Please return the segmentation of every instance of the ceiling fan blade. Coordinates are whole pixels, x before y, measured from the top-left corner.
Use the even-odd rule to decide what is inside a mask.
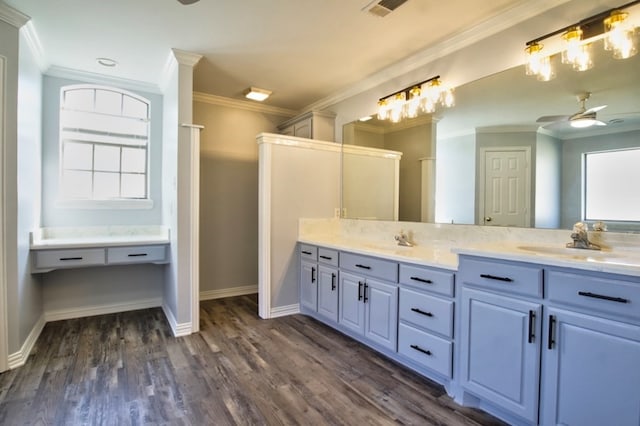
[[[596,120],[594,123],[594,125],[599,126],[604,126],[608,125],[606,123],[599,120]]]
[[[595,107],[594,107],[587,110],[582,113],[583,114],[585,114],[594,113],[603,109],[607,107],[607,105],[603,105]]]
[[[549,116],[543,116],[539,117],[536,121],[538,123],[548,122],[552,122],[568,120],[570,116],[566,115],[553,115]]]

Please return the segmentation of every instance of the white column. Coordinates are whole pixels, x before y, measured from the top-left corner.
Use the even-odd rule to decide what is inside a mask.
[[[436,158],[420,158],[421,166],[421,222],[430,223],[435,223],[435,196]]]

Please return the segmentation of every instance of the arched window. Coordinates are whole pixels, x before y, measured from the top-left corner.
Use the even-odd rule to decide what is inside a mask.
[[[147,99],[126,91],[115,88],[92,85],[73,85],[62,87],[60,107],[60,170],[61,194],[63,199],[72,200],[144,200],[149,198],[148,169],[148,153],[150,114],[150,105]]]

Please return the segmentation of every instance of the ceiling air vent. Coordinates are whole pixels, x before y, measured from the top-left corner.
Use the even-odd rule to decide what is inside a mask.
[[[370,3],[363,9],[376,16],[383,17],[387,15],[399,7],[408,0],[375,0]]]

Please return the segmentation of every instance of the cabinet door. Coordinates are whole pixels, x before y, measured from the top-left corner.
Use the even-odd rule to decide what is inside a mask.
[[[337,269],[324,266],[319,266],[318,273],[318,313],[330,320],[336,322],[338,321],[338,273]]]
[[[359,276],[345,272],[341,272],[339,279],[339,323],[349,329],[360,334],[364,334],[364,327],[365,315],[364,304],[362,301],[363,297],[364,283],[365,279]]]
[[[312,138],[312,118],[308,118],[294,124],[294,136],[298,137],[307,138]]]
[[[373,341],[378,344],[394,351],[397,349],[398,288],[394,285],[390,285],[376,280],[367,279],[364,289],[363,300],[365,307],[365,337]]]
[[[539,389],[541,325],[541,304],[534,303],[467,288],[462,288],[461,324],[461,380],[463,387],[470,392],[527,420],[536,423],[538,415],[538,393]]]
[[[545,321],[546,339],[543,351],[544,373],[542,387],[543,403],[541,413],[542,423],[546,425],[598,425],[637,426],[640,421],[640,327],[628,324],[553,308],[549,308]]]
[[[300,301],[302,306],[313,311],[317,311],[317,267],[315,263],[305,261],[301,261],[300,276]]]

